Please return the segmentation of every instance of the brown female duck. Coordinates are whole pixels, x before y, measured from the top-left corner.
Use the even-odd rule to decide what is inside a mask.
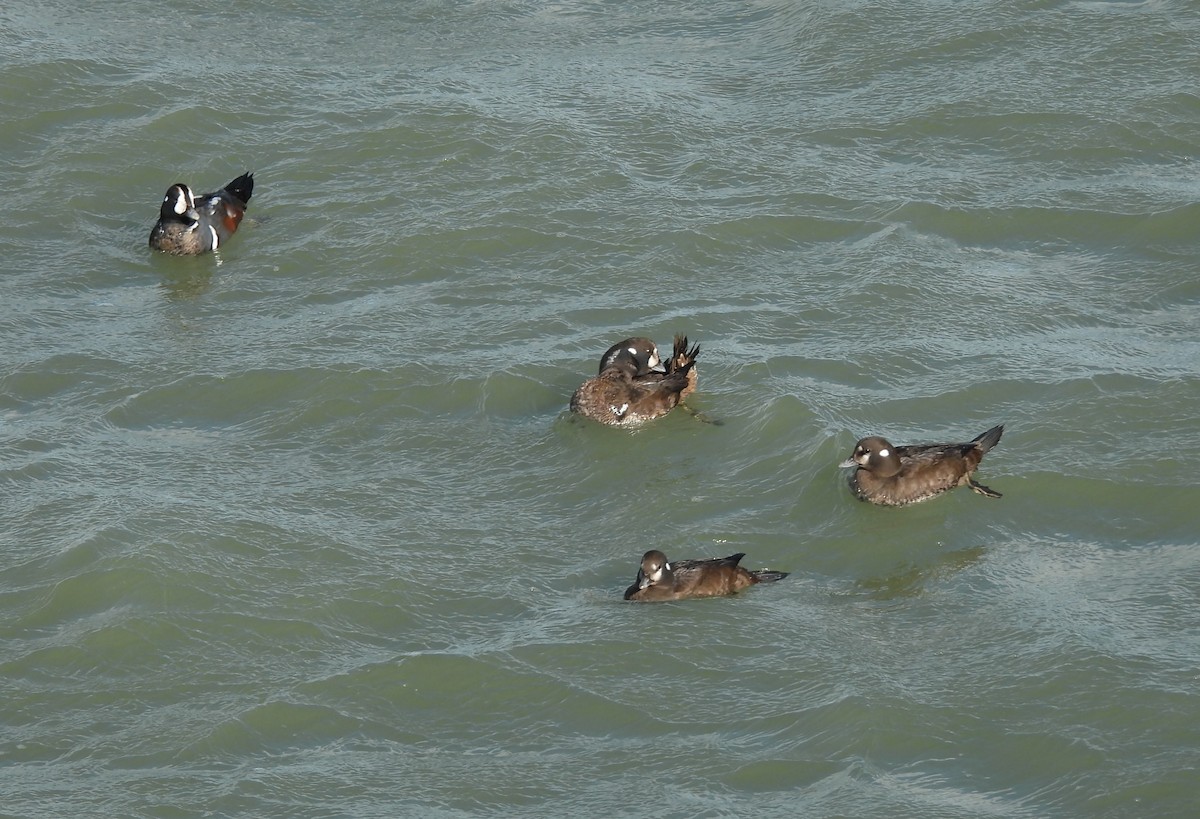
[[[663,365],[654,342],[647,338],[633,337],[611,346],[601,359],[598,375],[584,382],[571,397],[570,410],[606,425],[635,425],[665,415],[682,401],[683,397],[695,388],[694,364],[699,351],[699,344],[688,350],[685,337],[677,337],[675,351],[667,366]]]
[[[668,562],[664,553],[658,550],[650,550],[644,554],[635,582],[624,592],[624,599],[634,601],[666,601],[692,598],[731,595],[757,583],[776,581],[786,577],[788,573],[769,570],[748,570],[738,565],[745,553],[740,553],[720,558]]]
[[[1001,494],[976,482],[972,476],[986,453],[998,443],[1004,430],[1004,425],[997,425],[967,443],[894,446],[883,437],[873,436],[859,440],[850,458],[841,463],[839,467],[857,467],[849,480],[851,489],[859,499],[886,506],[900,506],[927,500],[959,486],[968,486],[975,492],[988,497],[999,498]]]

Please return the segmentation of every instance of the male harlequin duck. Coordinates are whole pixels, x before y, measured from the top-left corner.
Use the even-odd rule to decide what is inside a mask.
[[[735,554],[727,557],[697,560],[680,560],[670,564],[660,550],[649,550],[643,556],[636,580],[624,593],[624,600],[656,602],[699,597],[723,596],[736,593],[756,583],[776,581],[785,578],[789,573],[767,570],[748,570],[738,565],[745,553]]]
[[[253,191],[253,173],[246,173],[232,181],[219,191],[196,196],[187,185],[180,183],[172,185],[165,194],[160,210],[160,215],[149,236],[149,247],[173,255],[197,255],[215,250],[232,236],[238,229]]]
[[[570,402],[570,410],[593,420],[609,425],[634,425],[665,415],[693,390],[696,382],[693,372],[699,344],[688,350],[686,337],[678,336],[675,341],[675,353],[665,367],[652,340],[640,337],[630,338],[610,347],[601,360],[598,375],[584,382],[574,393]]]
[[[998,443],[1004,430],[1004,425],[997,425],[967,443],[914,445],[894,447],[885,439],[875,436],[864,438],[858,441],[851,457],[841,463],[839,467],[857,467],[849,481],[852,490],[859,499],[886,506],[898,506],[924,501],[963,484],[986,497],[1000,498],[1001,494],[978,483],[971,477],[985,454]]]

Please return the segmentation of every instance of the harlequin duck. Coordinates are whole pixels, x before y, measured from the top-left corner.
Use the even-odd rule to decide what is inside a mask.
[[[624,593],[624,600],[654,602],[700,597],[722,596],[736,593],[756,583],[776,581],[785,578],[789,573],[769,570],[748,570],[737,565],[744,556],[744,552],[721,558],[668,562],[664,553],[658,550],[649,550],[643,556],[636,580]]]
[[[859,499],[886,506],[898,506],[924,501],[964,484],[983,496],[998,498],[1002,495],[978,483],[971,477],[985,454],[998,443],[1004,430],[1004,425],[997,425],[967,443],[913,445],[896,447],[881,437],[873,436],[859,440],[850,458],[841,463],[839,467],[857,467],[849,479],[850,487]]]
[[[253,191],[253,173],[246,173],[232,181],[219,191],[196,196],[186,184],[178,183],[171,186],[164,196],[160,210],[160,216],[149,236],[149,247],[173,255],[197,255],[215,250],[237,231]]]
[[[699,348],[686,349],[686,337],[676,338],[676,353],[667,366],[663,365],[654,342],[647,338],[633,337],[614,345],[602,357],[598,375],[584,382],[571,397],[570,410],[606,425],[634,425],[665,415],[682,400],[682,396],[694,388],[695,381],[691,374]]]

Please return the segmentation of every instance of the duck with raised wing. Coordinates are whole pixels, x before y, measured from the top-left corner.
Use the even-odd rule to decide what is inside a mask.
[[[695,386],[695,378],[692,373],[699,350],[699,344],[687,350],[685,337],[676,337],[676,351],[667,365],[663,365],[654,341],[641,337],[632,337],[610,347],[601,359],[598,375],[584,382],[572,395],[569,409],[583,416],[607,425],[635,425],[668,414]]]

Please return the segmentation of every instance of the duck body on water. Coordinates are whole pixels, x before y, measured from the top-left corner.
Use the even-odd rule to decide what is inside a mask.
[[[176,183],[168,189],[161,204],[159,218],[150,233],[148,243],[151,248],[172,255],[182,256],[199,255],[216,250],[238,230],[253,192],[253,173],[248,172],[233,180],[218,191],[197,196],[185,183]]]
[[[986,497],[999,498],[1001,494],[975,481],[972,476],[986,453],[998,443],[1004,430],[1003,424],[993,427],[966,443],[893,446],[888,440],[876,435],[858,440],[852,455],[838,466],[844,468],[856,467],[849,480],[850,488],[859,499],[883,506],[901,506],[928,500],[959,486],[969,486],[973,491]]]
[[[758,583],[776,581],[785,578],[789,573],[770,570],[747,570],[739,565],[744,553],[733,554],[727,557],[669,562],[664,553],[658,550],[651,550],[644,553],[635,582],[624,592],[624,600],[654,602],[732,595]]]
[[[613,426],[633,426],[666,415],[697,387],[695,362],[699,352],[699,344],[688,349],[686,336],[676,335],[672,357],[664,364],[653,341],[642,337],[631,337],[610,347],[601,358],[598,375],[585,381],[574,393],[570,401],[571,411],[603,424]]]

